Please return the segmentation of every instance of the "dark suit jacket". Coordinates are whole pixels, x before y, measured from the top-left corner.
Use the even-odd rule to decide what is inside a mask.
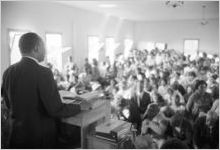
[[[4,72],[3,77],[3,81],[1,90],[3,99],[6,101],[6,105],[10,110],[10,117],[12,121],[11,128],[10,148],[54,148],[56,144],[56,135],[57,131],[56,126],[56,118],[59,118],[72,116],[80,112],[80,107],[75,105],[68,105],[62,103],[51,70],[38,64],[33,60],[24,56],[21,61],[11,66]]]
[[[204,115],[203,117],[197,118],[193,126],[193,130],[194,132],[193,139],[196,146],[200,149],[219,149],[219,119],[216,120],[214,125],[211,131],[206,124],[206,118]]]
[[[137,95],[133,95],[135,96],[131,98],[129,109],[130,111],[130,116],[129,118],[130,122],[136,123],[140,124],[138,123],[141,123],[141,119],[140,115],[145,113],[146,110],[148,106],[151,102],[150,95],[148,93],[144,92],[142,98],[140,100],[140,106],[138,107],[137,99]]]

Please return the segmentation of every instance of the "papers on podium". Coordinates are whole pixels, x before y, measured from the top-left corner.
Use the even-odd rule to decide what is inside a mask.
[[[87,93],[81,95],[77,95],[77,94],[72,92],[66,91],[60,90],[62,91],[59,91],[61,98],[62,102],[68,104],[77,104],[82,106],[86,106],[84,105],[90,106],[91,109],[95,108],[99,106],[103,103],[103,99],[102,101],[101,99],[103,96],[102,92],[98,91],[95,91]]]

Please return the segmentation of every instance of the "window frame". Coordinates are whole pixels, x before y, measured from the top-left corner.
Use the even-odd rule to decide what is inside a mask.
[[[134,47],[134,43],[135,45],[134,40],[134,39],[130,37],[127,37],[123,38],[123,56],[127,55],[124,53],[126,53],[125,50],[125,40],[131,40],[132,42],[131,51]]]
[[[87,42],[86,43],[87,44],[87,57],[89,61],[89,37],[97,37],[99,39],[99,42],[102,42],[102,41],[99,35],[89,35],[89,34],[87,35],[87,39],[86,39]],[[105,46],[105,42],[103,46]],[[99,60],[96,60],[99,61]],[[98,58],[98,59],[100,59]],[[99,57],[99,56],[98,56]]]
[[[46,39],[47,36],[45,35],[50,34],[54,34],[61,35],[61,51],[63,47],[63,33],[62,32],[52,31],[45,31],[44,38],[45,43],[44,41],[45,45],[46,53],[45,61],[47,62],[48,59],[47,56],[48,58],[47,54],[48,56],[47,49],[47,37]],[[63,68],[63,64],[61,64],[61,70],[60,70],[61,72]],[[62,58],[61,63],[63,60],[62,55],[62,51],[61,54],[61,60]]]
[[[11,65],[11,51],[12,53],[10,46],[10,37],[9,33],[12,32],[23,32],[27,33],[32,31],[28,29],[23,29],[11,28],[7,28],[7,37],[6,35],[7,39],[6,38],[7,42],[7,48],[9,53],[8,57],[9,63],[7,64]]]
[[[200,51],[200,39],[198,38],[184,38],[183,41],[183,54],[185,54],[185,41],[188,40],[197,40],[198,42],[198,48],[196,53],[198,54]]]

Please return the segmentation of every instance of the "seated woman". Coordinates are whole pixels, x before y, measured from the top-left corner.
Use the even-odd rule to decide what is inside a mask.
[[[160,109],[158,105],[154,103],[153,103],[149,105],[146,112],[145,112],[142,124],[141,134],[149,134],[149,133],[153,134],[158,137],[161,138],[163,137],[167,129],[168,123],[169,122],[165,119],[163,117],[159,112],[160,112]]]
[[[185,105],[185,101],[181,93],[177,90],[175,90],[171,87],[169,87],[168,90],[168,94],[167,98],[168,102],[169,105],[173,106],[177,105],[176,104],[177,99],[179,102],[178,103],[182,105]]]
[[[213,101],[211,95],[206,92],[207,85],[205,81],[203,80],[198,80],[198,81],[195,86],[195,91],[190,97],[188,101],[186,106],[186,110],[191,113],[194,118],[195,120],[201,111],[202,112],[207,113],[210,109],[212,106]]]
[[[180,95],[176,94],[172,103],[170,107],[176,112],[179,112],[184,113],[185,109],[185,103],[182,99],[181,101]]]
[[[159,107],[162,107],[166,105],[167,103],[159,93],[155,90],[151,92],[151,94],[152,102],[158,104]]]

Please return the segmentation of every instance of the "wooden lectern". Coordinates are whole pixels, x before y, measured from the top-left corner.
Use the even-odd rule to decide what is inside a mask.
[[[89,130],[92,124],[96,123],[101,120],[106,121],[109,119],[110,119],[111,110],[110,101],[106,100],[100,99],[96,105],[92,110],[83,111],[75,116],[67,118],[63,118],[62,121],[63,122],[72,125],[79,126],[81,129],[81,148],[87,148],[87,141],[86,143],[87,135],[88,135],[90,131]]]

